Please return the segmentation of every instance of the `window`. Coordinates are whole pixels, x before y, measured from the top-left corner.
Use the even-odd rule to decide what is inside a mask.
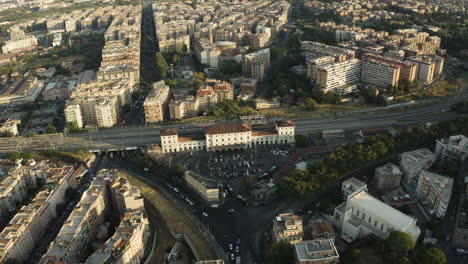
[[[356,215],[359,217],[360,212],[359,211],[358,209]]]
[[[381,224],[380,230],[383,231],[384,226],[385,225]]]
[[[377,226],[377,220],[375,220],[374,225],[376,228]]]
[[[362,219],[366,220],[365,219],[365,213],[362,214]]]
[[[368,223],[371,223],[372,220],[370,216],[368,219]]]

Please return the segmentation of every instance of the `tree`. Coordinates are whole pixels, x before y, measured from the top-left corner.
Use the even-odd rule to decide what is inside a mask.
[[[294,250],[293,246],[288,243],[284,242],[279,242],[281,243],[274,243],[267,245],[266,249],[265,250],[265,263],[272,264],[285,264],[292,263],[292,262],[294,258]]]
[[[354,261],[360,258],[361,252],[359,249],[355,248],[356,249],[352,249],[349,253],[350,258]]]
[[[166,85],[170,87],[172,89],[175,87],[177,82],[175,81],[177,80],[166,80]]]
[[[75,121],[71,121],[73,122],[68,122],[65,127],[71,132],[77,132],[81,130],[81,128],[79,127],[77,122]]]
[[[315,109],[316,104],[315,100],[314,100],[311,98],[306,98],[304,101],[304,105],[307,111],[314,111]]]
[[[194,89],[198,89],[204,85],[205,83],[205,78],[206,80],[204,73],[200,72],[195,72],[192,81],[192,85]]]
[[[168,65],[162,54],[160,52],[156,52],[156,67],[157,75],[159,79],[165,79],[167,74],[168,66]]]
[[[295,143],[296,147],[301,148],[309,146],[311,144],[311,140],[307,136],[299,134],[295,135]]]
[[[418,263],[431,264],[445,264],[447,263],[447,259],[444,253],[440,250],[436,248],[432,247],[431,248],[427,248],[422,252],[420,262]]]
[[[175,164],[170,168],[168,172],[168,176],[176,180],[182,181],[186,170],[185,166],[181,164]]]
[[[57,129],[56,129],[55,125],[51,124],[49,124],[46,129],[46,133],[49,134],[53,134],[57,133]]]
[[[395,231],[391,231],[385,242],[386,247],[391,250],[396,251],[398,255],[406,255],[407,252],[411,250],[415,247],[415,243],[412,238],[409,234],[405,232]]]

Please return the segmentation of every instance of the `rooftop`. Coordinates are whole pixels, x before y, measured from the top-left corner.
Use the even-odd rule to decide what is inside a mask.
[[[334,244],[333,240],[329,239],[325,239],[321,240],[312,240],[299,242],[295,244],[295,248],[297,255],[298,259],[302,261],[311,260],[321,259],[335,257],[339,257],[338,253]],[[323,253],[321,254],[313,254],[315,253]]]
[[[453,179],[424,170],[422,170],[420,176],[420,177],[424,177],[431,185],[433,190],[436,190],[444,200],[450,200],[450,198],[452,191],[454,181]]]
[[[375,177],[379,177],[391,175],[401,175],[402,173],[399,168],[399,167],[392,163],[389,163],[383,166],[375,168]]]
[[[205,134],[220,134],[233,133],[237,133],[248,132],[252,130],[251,125],[246,123],[242,123],[240,124],[236,124],[220,125],[216,125],[208,127],[205,130]]]

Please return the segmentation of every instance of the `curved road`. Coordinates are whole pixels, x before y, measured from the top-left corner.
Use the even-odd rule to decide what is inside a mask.
[[[178,128],[184,133],[197,132],[207,125],[212,125],[214,122],[206,122],[202,124],[176,124],[161,126],[142,127],[138,126],[120,127],[115,127],[87,133],[46,135],[37,136],[30,138],[21,137],[5,138],[0,138],[0,153],[8,153],[16,151],[37,151],[47,149],[75,150],[81,148],[100,151],[117,150],[127,148],[145,146],[153,144],[159,144],[159,133],[161,129],[170,128]],[[295,119],[296,129],[296,134],[302,134],[329,129],[357,129],[381,127],[414,125],[434,121],[453,119],[457,115],[449,113],[443,113],[452,106],[468,98],[468,90],[465,85],[463,90],[458,96],[452,97],[442,102],[437,103],[414,109],[392,113],[372,114],[364,114],[359,116],[355,116],[335,118],[307,118]],[[268,121],[280,120],[280,118],[273,118]]]

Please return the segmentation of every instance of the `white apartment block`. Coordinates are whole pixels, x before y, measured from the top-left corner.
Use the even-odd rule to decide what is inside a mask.
[[[76,122],[77,126],[80,128],[84,127],[83,126],[83,117],[82,117],[80,105],[78,104],[74,101],[67,101],[66,104],[64,111],[65,115],[65,118],[67,123]]]
[[[242,57],[242,73],[247,76],[251,78],[257,79],[258,81],[262,80],[266,71],[268,71],[270,64],[270,49],[266,48],[252,53],[247,54]]]
[[[206,150],[207,151],[217,151],[233,149],[244,149],[251,148],[257,145],[280,144],[294,144],[295,124],[291,121],[279,121],[268,127],[262,126],[258,127],[254,127],[247,123],[224,125],[217,125],[206,128],[203,135],[189,135],[179,136],[179,129],[168,129],[160,131],[161,145],[163,153]]]
[[[318,67],[331,63],[335,62],[335,58],[331,56],[322,56],[320,57],[308,59],[306,62],[307,66],[307,77],[315,81],[317,79],[317,75],[318,71],[317,72]]]
[[[387,237],[392,230],[399,231],[408,233],[412,237],[413,241],[417,241],[421,232],[419,227],[416,224],[416,219],[405,214],[377,199],[370,195],[364,190],[360,190],[350,195],[345,202],[334,209],[334,221],[339,228],[341,233],[341,238],[350,243],[355,240],[362,238],[369,234],[373,234],[383,239]]]
[[[376,87],[385,89],[389,87],[397,86],[400,76],[400,67],[397,65],[389,61],[376,60],[369,56],[370,57],[362,56],[362,67],[361,80],[366,83],[376,86]]]
[[[170,90],[169,86],[167,86],[163,80],[152,84],[153,88],[143,103],[145,115],[145,120],[146,124],[153,124],[164,121],[166,116],[167,116],[168,110],[169,94]]]
[[[428,208],[430,213],[434,214],[438,217],[444,217],[451,197],[454,180],[451,178],[445,177],[437,174],[422,170],[419,176],[418,182],[416,190],[416,194],[420,199],[425,207]]]
[[[33,47],[37,45],[37,39],[33,36],[29,36],[25,38],[17,40],[10,40],[6,41],[4,45],[2,47],[2,53],[6,54],[11,52],[14,51],[22,49],[27,48]]]
[[[193,46],[194,52],[200,62],[200,63],[205,64],[212,68],[218,68],[219,58],[221,54],[221,50],[215,45],[208,40],[204,39],[196,39],[194,40],[194,44]]]
[[[50,245],[46,254],[42,258],[39,263],[44,264],[60,262],[73,263],[81,263],[87,252],[88,245],[94,240],[99,229],[99,225],[103,223],[104,219],[104,212],[108,204],[106,195],[107,191],[107,181],[101,176],[97,176],[90,186],[83,195],[80,201],[65,222],[56,238]]]
[[[94,109],[95,107],[96,125],[99,127],[110,127],[116,124],[117,122],[117,116],[116,101],[115,97],[113,97],[109,99],[104,99],[100,100],[95,104]]]
[[[74,172],[76,172],[72,166],[64,166],[66,167],[49,168],[49,174],[52,174],[46,180],[45,190],[39,192],[29,205],[22,207],[20,211],[16,214],[0,235],[0,263],[9,260],[15,260],[21,262],[25,261],[35,246],[39,244],[47,226],[52,219],[56,216],[56,206],[64,201],[67,188],[76,188],[77,184]]]
[[[277,243],[282,242],[290,243],[292,245],[302,241],[303,229],[302,220],[300,216],[289,213],[280,214],[274,218],[272,232],[274,241]]]
[[[317,72],[317,87],[326,93],[326,92],[338,90],[343,87],[353,85],[361,80],[361,70],[362,64],[360,60],[356,59],[352,59],[344,61],[328,64],[318,67]]]
[[[468,138],[463,135],[455,135],[448,138],[440,139],[436,140],[435,154],[436,154],[438,159],[445,160],[449,160],[457,162],[464,162],[468,157]]]
[[[436,157],[430,150],[426,149],[420,149],[409,152],[406,152],[400,155],[400,167],[403,173],[403,178],[402,182],[408,185],[410,185],[413,180],[417,180],[417,178],[422,170],[430,168],[434,162]]]

